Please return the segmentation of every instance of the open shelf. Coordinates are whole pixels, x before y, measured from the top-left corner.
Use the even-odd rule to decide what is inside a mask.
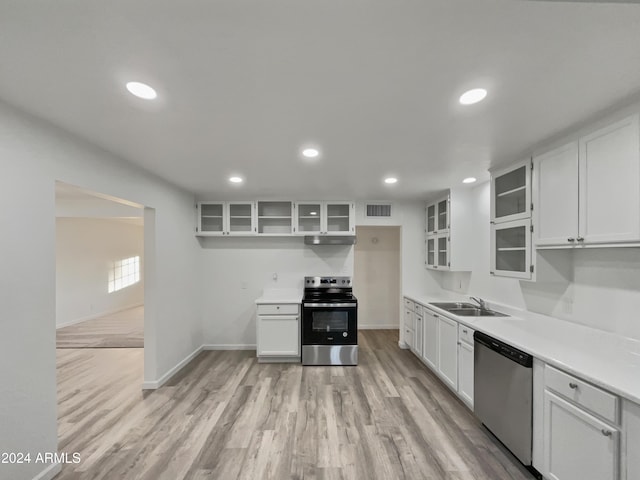
[[[507,191],[502,192],[497,194],[496,197],[502,197],[506,196],[511,195],[518,192],[523,191],[526,189],[526,185],[522,185],[522,186],[517,187]]]

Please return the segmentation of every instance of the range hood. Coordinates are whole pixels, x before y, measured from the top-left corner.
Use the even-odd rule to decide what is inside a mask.
[[[331,235],[308,235],[304,237],[304,243],[307,245],[354,245],[356,242],[356,236],[354,235],[337,236]]]

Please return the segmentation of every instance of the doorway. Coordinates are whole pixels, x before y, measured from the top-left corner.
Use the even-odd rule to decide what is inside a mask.
[[[354,293],[358,299],[358,326],[362,329],[398,329],[400,324],[400,287],[401,265],[400,247],[401,239],[399,226],[356,226],[357,243],[354,248]]]
[[[144,222],[143,209],[132,205],[126,205],[73,186],[56,183],[56,347],[73,349],[84,348],[144,348]]]

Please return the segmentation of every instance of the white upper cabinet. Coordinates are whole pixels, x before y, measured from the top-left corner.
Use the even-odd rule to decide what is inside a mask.
[[[244,202],[227,202],[226,204],[227,230],[230,235],[248,235],[256,233],[255,203],[250,201]]]
[[[596,131],[573,142],[551,151],[534,157],[533,183],[534,187],[534,244],[540,248],[589,245],[588,246],[640,243],[640,129],[637,114]]]
[[[427,209],[426,231],[427,235],[433,235],[446,233],[449,229],[449,195],[445,196],[432,203],[428,204]]]
[[[331,235],[332,234],[338,235],[351,234],[355,234],[355,204],[352,202],[348,202],[325,202],[325,217],[326,221],[325,226],[325,234]]]
[[[533,213],[535,229],[534,238],[536,246],[555,245],[565,245],[575,243],[578,235],[578,142],[573,142],[539,156],[533,156],[533,179],[534,183],[533,194],[533,199],[535,207]]]
[[[257,233],[261,235],[288,235],[292,234],[293,226],[293,202],[289,201],[258,201],[257,206],[258,213],[257,220]]]
[[[295,208],[295,219],[294,232],[298,234],[303,234],[307,235],[314,234],[321,234],[323,231],[323,222],[322,213],[323,207],[322,202],[297,202]]]
[[[505,223],[491,224],[491,269],[490,273],[494,275],[525,279],[531,279],[533,272],[531,260],[532,256],[531,241],[531,223],[530,219],[525,219]]]
[[[490,274],[495,275],[529,280],[533,279],[533,270],[531,240],[531,160],[527,159],[516,163],[508,167],[491,172],[491,231]]]
[[[439,198],[436,202],[427,204],[426,213],[425,264],[428,269],[459,271],[470,271],[472,263],[473,220],[472,216],[473,206],[470,189],[460,188],[462,189],[451,189],[448,196]]]
[[[491,221],[495,223],[499,223],[529,218],[531,213],[531,161],[527,159],[503,169],[492,171],[491,176]]]
[[[201,236],[246,235],[256,234],[255,207],[254,202],[200,202],[198,205],[198,225],[197,234]]]
[[[295,206],[295,216],[294,233],[302,235],[346,235],[355,233],[355,207],[354,202],[297,202]]]
[[[640,241],[640,135],[638,114],[608,126],[580,139],[579,144],[579,202],[580,206],[579,227],[579,235],[584,239],[584,243],[602,243],[635,242]]]

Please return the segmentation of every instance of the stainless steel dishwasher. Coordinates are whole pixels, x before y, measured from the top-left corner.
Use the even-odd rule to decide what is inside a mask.
[[[532,417],[533,357],[528,354],[476,330],[474,334],[474,413],[487,428],[527,467],[531,467],[532,453]]]

